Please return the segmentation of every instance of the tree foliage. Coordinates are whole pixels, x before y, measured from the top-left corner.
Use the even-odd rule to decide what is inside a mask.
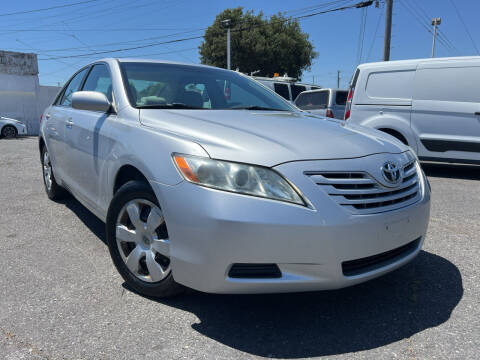
[[[282,75],[286,73],[290,76],[299,78],[304,70],[309,70],[313,59],[317,56],[309,39],[309,35],[301,31],[298,21],[280,14],[274,15],[269,19],[264,18],[262,11],[256,16],[252,10],[244,11],[242,7],[227,9],[218,15],[212,25],[206,30],[203,41],[199,48],[202,63],[219,67],[227,68],[226,30],[222,25],[222,20],[231,19],[231,69],[238,69],[242,72],[249,73],[259,70],[255,75],[264,76],[271,76],[275,73]]]

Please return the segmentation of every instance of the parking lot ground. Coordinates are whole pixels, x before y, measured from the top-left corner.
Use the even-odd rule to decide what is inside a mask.
[[[232,296],[196,293],[168,300],[149,299],[134,293],[124,286],[111,261],[104,240],[104,225],[73,198],[59,203],[49,201],[44,193],[36,138],[21,138],[14,140],[0,140],[0,358],[9,359],[224,359],[265,357],[294,359],[308,357],[380,359],[479,359],[480,346],[480,167],[424,164],[433,189],[431,221],[424,249],[412,263],[384,277],[350,288],[334,291],[296,294]]]

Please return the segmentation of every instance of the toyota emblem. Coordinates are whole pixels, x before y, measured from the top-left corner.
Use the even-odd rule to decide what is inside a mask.
[[[381,168],[382,173],[383,177],[388,183],[393,184],[397,184],[400,182],[401,178],[401,174],[399,166],[394,162],[392,161],[387,161]]]

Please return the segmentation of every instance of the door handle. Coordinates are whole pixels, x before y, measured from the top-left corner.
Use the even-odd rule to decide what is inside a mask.
[[[72,118],[68,118],[66,122],[66,127],[70,128],[72,127],[74,123],[73,124]]]
[[[478,111],[474,113],[474,115],[479,116],[480,116],[480,111]]]

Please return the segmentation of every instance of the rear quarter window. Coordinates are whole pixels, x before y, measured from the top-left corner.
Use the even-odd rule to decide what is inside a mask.
[[[412,97],[414,74],[415,76],[415,70],[403,70],[399,71],[394,71],[372,72],[368,76],[366,87],[366,93],[368,97],[373,98],[400,99],[411,99]]]
[[[304,91],[306,91],[306,87],[301,85],[291,85],[291,87],[292,99],[295,100],[300,93]]]
[[[297,106],[301,109],[308,110],[319,109],[323,109],[327,107],[329,99],[329,91],[320,91],[322,92],[303,93],[299,95],[295,102]]]
[[[274,84],[274,91],[278,94],[280,95],[287,100],[290,100],[290,98],[288,86],[287,84],[275,83]]]

